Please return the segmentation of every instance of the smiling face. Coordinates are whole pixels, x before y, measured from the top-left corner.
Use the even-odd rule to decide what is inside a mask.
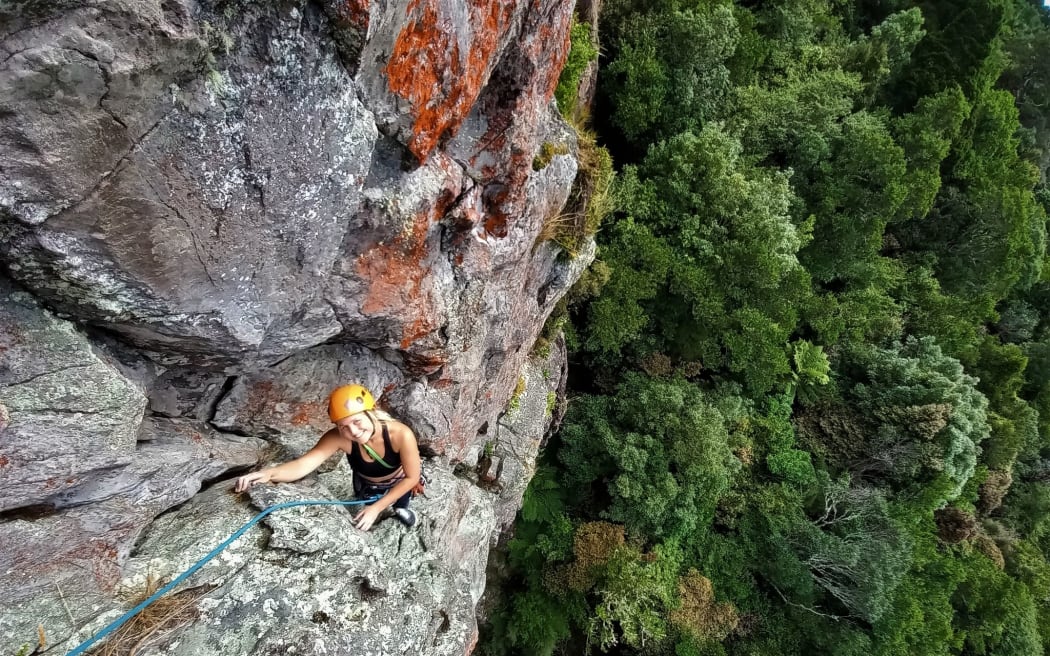
[[[371,438],[375,431],[374,423],[366,412],[360,412],[342,419],[335,423],[341,436],[359,443],[365,443]]]

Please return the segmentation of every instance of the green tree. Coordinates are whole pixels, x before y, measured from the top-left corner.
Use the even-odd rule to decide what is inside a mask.
[[[893,86],[890,96],[899,110],[909,111],[920,98],[935,94],[953,85],[959,85],[968,96],[972,97],[978,89],[990,87],[1001,72],[1003,61],[999,53],[999,36],[1008,22],[1009,0],[925,0],[917,3],[923,14],[926,34],[913,51],[910,64]]]
[[[570,489],[579,489],[578,498],[603,516],[626,525],[630,533],[655,539],[707,529],[718,499],[728,486],[729,477],[738,463],[729,450],[728,435],[722,416],[696,386],[681,380],[663,381],[628,372],[614,396],[585,396],[573,403],[562,432],[562,446],[558,456],[565,466],[565,478]],[[608,507],[594,506],[592,500],[609,498]]]
[[[995,303],[1006,297],[1015,285],[1030,287],[1039,277],[1045,252],[1046,214],[1032,192],[1038,178],[1036,168],[1019,158],[1018,119],[1012,96],[1006,92],[989,90],[981,93],[953,148],[950,184],[943,188],[928,217],[922,221],[915,221],[895,232],[907,249],[915,251],[929,251],[936,256],[935,272],[944,289],[953,294],[984,297]]]
[[[1040,632],[1044,654],[1050,649],[1050,564],[1037,546],[1026,540],[1020,540],[1011,543],[1004,551],[1007,572],[1026,586],[1035,603],[1038,621],[1037,627]]]
[[[906,333],[933,336],[946,353],[960,358],[973,352],[979,341],[979,335],[984,323],[995,319],[994,302],[989,296],[963,297],[945,292],[937,278],[932,265],[932,255],[920,258],[907,258],[908,265],[903,281],[892,291],[904,310]]]
[[[830,381],[830,363],[828,357],[821,346],[813,344],[807,340],[798,340],[793,345],[793,359],[795,392],[800,400],[805,403],[811,403],[820,395],[820,388],[827,385]]]
[[[999,312],[1000,318],[996,325],[996,331],[1005,342],[1014,343],[1028,342],[1032,340],[1040,321],[1040,313],[1038,309],[1022,298],[1010,298]]]
[[[977,379],[965,374],[959,361],[945,355],[931,338],[908,338],[904,343],[888,349],[865,345],[853,345],[844,352],[840,373],[850,381],[844,392],[847,403],[872,424],[872,437],[864,447],[865,459],[852,466],[873,475],[885,476],[899,488],[912,488],[929,484],[941,475],[952,486],[946,497],[931,500],[934,507],[957,496],[975,471],[978,445],[989,433],[986,411],[989,402],[977,389]]]
[[[736,88],[735,114],[727,121],[733,132],[739,135],[746,151],[759,159],[807,171],[831,155],[835,137],[840,133],[840,122],[852,112],[856,97],[863,91],[863,84],[859,75],[836,68],[793,74],[777,86],[753,85]]]
[[[929,212],[942,185],[941,168],[965,120],[972,110],[960,87],[952,86],[933,95],[921,98],[912,112],[893,119],[893,130],[897,141],[903,149],[908,163],[905,184],[908,193],[901,205],[899,219],[923,219]]]
[[[600,78],[603,89],[612,106],[611,121],[638,151],[644,153],[646,144],[689,130],[698,130],[720,109],[730,88],[729,75],[725,62],[732,55],[738,36],[735,18],[729,2],[688,2],[665,0],[642,4],[619,1],[607,3],[603,26],[612,46],[609,63]]]
[[[872,282],[884,283],[881,274],[885,269],[878,262],[886,226],[897,213],[907,194],[906,182],[907,168],[904,151],[894,140],[883,118],[859,111],[844,118],[840,134],[834,138],[829,156],[809,172],[812,182],[804,187],[808,211],[816,216],[813,240],[802,253],[802,261],[815,278],[823,282],[843,281],[863,286]]]
[[[866,86],[865,97],[868,105],[874,100],[884,84],[902,71],[911,59],[911,55],[916,46],[925,35],[922,12],[916,6],[907,10],[894,13],[888,16],[871,30],[871,35],[862,35],[849,46],[848,68],[860,73]]]
[[[1025,382],[1024,374],[1028,361],[1020,347],[1013,344],[1002,344],[996,336],[987,335],[982,341],[975,361],[969,369],[979,380],[978,388],[989,400],[988,418],[991,431],[988,439],[983,446],[982,460],[990,469],[1010,469],[1022,447],[1037,440],[1038,413],[1018,396]]]
[[[1045,267],[1050,149],[1050,15],[1033,0],[780,0],[770,3],[717,0],[604,0],[597,127],[624,167],[613,188],[618,214],[597,237],[607,282],[599,296],[566,312],[581,328],[576,377],[586,381],[526,495],[508,558],[512,599],[493,615],[502,639],[485,642],[490,654],[611,653],[644,656],[958,656],[1042,654],[1050,634],[1050,312],[1050,267]]]
[[[585,345],[602,353],[615,353],[630,344],[639,352],[658,351],[684,361],[699,361],[708,369],[728,368],[754,391],[766,390],[790,374],[787,343],[798,321],[798,308],[806,304],[811,294],[809,278],[795,256],[804,237],[788,215],[792,197],[786,175],[771,175],[742,161],[740,144],[726,134],[718,124],[708,124],[699,134],[685,133],[654,146],[640,169],[628,168],[623,175],[624,226],[615,228],[605,258],[613,272],[604,297],[589,310]]]
[[[1037,612],[1030,593],[1024,584],[1009,577],[981,554],[972,553],[959,558],[964,569],[964,577],[951,598],[956,611],[954,622],[957,635],[964,640],[964,653],[1010,656],[1043,656],[1043,647],[1037,627]]]
[[[1050,116],[1045,109],[1050,106],[1050,62],[1044,54],[1050,51],[1050,17],[1039,0],[1013,0],[1014,16],[1009,32],[1004,41],[1004,47],[1010,62],[998,83],[1014,95],[1019,112],[1020,123],[1030,131],[1032,158],[1039,163],[1045,180],[1045,172],[1050,163]]]
[[[584,347],[593,352],[617,356],[625,346],[638,340],[651,325],[650,310],[653,301],[667,289],[667,280],[674,256],[670,245],[647,227],[628,217],[616,223],[611,230],[611,235],[603,250],[603,258],[610,271],[610,277],[603,290],[602,295],[588,306]]]
[[[624,546],[615,550],[605,564],[591,593],[594,599],[594,608],[588,626],[588,642],[597,646],[604,651],[619,644],[641,649],[667,637],[668,611],[674,602],[676,573],[675,563],[664,563],[658,550],[647,563],[641,552],[629,546]]]
[[[1023,445],[1024,456],[1030,459],[1037,458],[1044,444],[1050,446],[1050,338],[1045,338],[1039,341],[1029,342],[1024,345],[1024,353],[1028,360],[1025,379],[1020,395],[1030,402],[1038,414],[1038,436],[1036,441]]]
[[[804,490],[815,484],[817,479],[809,454],[805,451],[795,448],[795,437],[791,419],[791,395],[772,396],[767,402],[767,411],[764,416],[757,417],[752,430],[759,436],[756,441],[765,455],[767,468],[771,474]]]
[[[812,521],[798,524],[789,539],[818,587],[825,591],[837,608],[844,608],[844,614],[873,624],[886,613],[892,604],[892,595],[909,568],[911,549],[906,535],[892,518],[884,494],[876,489],[851,485],[848,479],[833,481],[826,478],[822,489],[815,502]]]

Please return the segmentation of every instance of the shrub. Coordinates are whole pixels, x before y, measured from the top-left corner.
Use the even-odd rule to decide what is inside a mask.
[[[555,93],[560,109],[565,116],[573,116],[577,110],[577,99],[581,77],[588,65],[598,57],[598,49],[589,24],[579,22],[574,19],[570,32],[570,50],[556,88]]]

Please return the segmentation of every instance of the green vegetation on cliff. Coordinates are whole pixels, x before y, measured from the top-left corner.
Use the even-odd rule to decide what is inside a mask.
[[[1050,654],[1050,269],[1046,254],[1050,155],[1050,14],[1034,0],[785,0],[769,4],[726,0],[604,0],[599,38],[602,44],[595,128],[617,165],[611,216],[599,234],[600,295],[590,289],[570,311],[576,347],[572,356],[576,397],[527,494],[508,554],[507,597],[484,631],[483,654],[663,654],[679,656],[1024,655]]]

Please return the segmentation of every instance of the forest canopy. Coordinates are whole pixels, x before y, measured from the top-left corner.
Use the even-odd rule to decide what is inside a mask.
[[[566,330],[575,390],[562,428],[546,448],[505,554],[504,597],[482,633],[484,654],[663,654],[679,656],[1024,655],[1050,654],[1050,264],[1047,260],[1050,152],[1050,14],[1037,0],[779,0],[604,0],[597,32],[575,28],[571,61],[599,57],[599,92],[591,113],[594,131],[615,162],[612,207],[598,234],[599,259],[551,323]]]

